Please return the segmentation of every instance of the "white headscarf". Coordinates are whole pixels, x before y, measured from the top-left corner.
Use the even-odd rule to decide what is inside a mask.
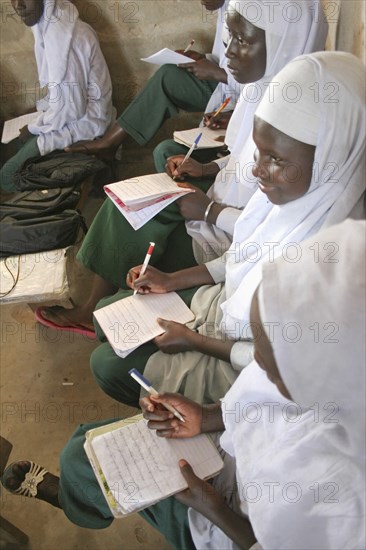
[[[258,542],[265,549],[365,549],[365,335],[365,222],[348,220],[342,224],[332,227],[303,243],[301,261],[292,264],[282,258],[264,265],[259,305],[261,320],[268,327],[277,324],[271,338],[278,369],[295,403],[287,401],[254,362],[244,370],[224,399],[223,408],[227,430],[221,439],[221,445],[236,458],[237,478],[239,494],[250,497],[242,507],[248,514]],[[315,243],[319,248],[319,261],[314,257]],[[229,412],[236,409],[238,421]],[[289,324],[296,328],[289,331]]]
[[[299,57],[287,65],[275,78],[278,93],[274,101],[268,91],[257,113],[267,122],[275,120],[269,114],[278,109],[276,119],[281,120],[280,131],[295,136],[300,141],[309,137],[308,129],[297,123],[296,114],[298,110],[302,113],[304,109],[310,114],[316,113],[319,118],[313,175],[309,190],[305,195],[296,200],[280,206],[272,204],[260,190],[256,192],[241,215],[235,227],[233,242],[226,256],[226,288],[228,299],[222,306],[225,323],[224,331],[242,332],[248,323],[251,297],[261,278],[261,263],[281,254],[287,255],[292,262],[301,253],[297,244],[322,228],[344,220],[362,200],[365,189],[364,173],[365,143],[364,66],[355,56],[341,52],[321,52]],[[307,83],[307,87],[318,86],[320,96],[304,94],[305,100],[294,103],[291,107],[290,116],[287,115],[288,103],[276,100],[289,83],[293,83],[303,71],[309,75],[310,66],[314,78]],[[337,95],[330,95],[335,89]]]
[[[268,2],[264,0],[231,0],[228,9],[237,11],[241,15],[250,19],[253,24],[265,31],[267,58],[265,75],[257,82],[244,86],[230,121],[225,140],[231,152],[227,165],[219,172],[213,185],[207,193],[211,200],[222,204],[240,209],[244,208],[255,191],[256,183],[251,171],[255,147],[252,137],[254,115],[265,92],[275,75],[291,60],[300,55],[324,49],[328,26],[319,0],[304,0]],[[186,221],[187,231],[205,252],[206,261],[212,247],[215,258],[229,248],[233,235],[228,235],[217,226],[200,221]],[[200,250],[194,246],[198,261],[202,262]]]
[[[68,65],[68,58],[75,26],[77,20],[79,16],[78,10],[72,3],[67,0],[44,0],[44,10],[40,21],[31,28],[35,41],[35,54],[40,82],[42,87],[46,86],[48,83],[59,84],[63,81]]]

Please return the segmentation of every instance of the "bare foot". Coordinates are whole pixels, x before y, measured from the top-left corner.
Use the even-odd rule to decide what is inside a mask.
[[[42,316],[47,320],[61,327],[76,326],[86,328],[90,330],[94,330],[93,319],[93,312],[82,306],[77,306],[72,309],[68,309],[58,306],[46,307],[42,308]]]
[[[65,152],[72,153],[82,153],[95,156],[103,160],[113,160],[119,145],[114,146],[110,146],[102,139],[98,139],[89,141],[80,141],[70,146],[65,148]]]
[[[84,153],[97,156],[98,157],[105,160],[113,160],[119,147],[128,135],[122,127],[116,122],[115,122],[111,128],[100,138],[88,141],[80,141],[65,148],[65,152],[75,152]]]
[[[5,471],[2,480],[3,486],[11,492],[19,489],[27,474],[31,468],[31,463],[28,461],[21,461],[11,464]],[[37,494],[35,498],[45,501],[56,507],[61,508],[58,498],[59,482],[59,477],[56,476],[48,472],[46,472],[42,481],[37,486]]]

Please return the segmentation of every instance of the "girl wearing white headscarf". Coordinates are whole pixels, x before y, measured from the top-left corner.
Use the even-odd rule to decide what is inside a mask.
[[[324,50],[328,27],[320,2],[316,0],[298,0],[290,3],[286,0],[270,3],[260,0],[230,0],[227,13],[238,13],[253,25],[265,31],[267,58],[266,72],[261,79],[244,87],[228,126],[225,141],[231,155],[215,161],[220,168],[213,185],[207,193],[208,201],[228,207],[221,210],[214,225],[203,221],[186,221],[187,233],[192,237],[193,250],[198,263],[206,262],[224,253],[229,247],[232,241],[235,223],[256,189],[256,182],[251,173],[255,146],[252,139],[253,117],[272,79],[290,60],[299,55]]]
[[[12,178],[17,169],[31,156],[45,155],[57,149],[63,149],[74,142],[103,135],[114,119],[115,111],[112,105],[112,87],[109,72],[95,32],[90,26],[80,20],[77,8],[67,0],[43,0],[43,12],[38,22],[31,26],[34,39],[34,47],[39,79],[41,87],[48,87],[48,95],[37,103],[38,117],[35,122],[28,125],[28,132],[33,136],[18,153],[3,166],[0,176],[0,187],[8,191],[13,191]],[[22,15],[21,8],[18,15]]]
[[[365,546],[365,414],[365,291],[365,222],[347,220],[301,243],[302,255],[296,264],[281,258],[263,265],[262,282],[252,309],[251,320],[256,328],[256,359],[241,374],[220,404],[200,407],[179,395],[169,394],[141,402],[146,418],[163,437],[191,437],[202,431],[225,430],[220,439],[224,468],[210,485],[197,478],[188,465],[180,465],[190,489],[143,511],[141,515],[162,532],[174,548],[236,550],[240,548],[284,550],[335,550],[344,549],[363,550]],[[60,480],[53,478],[59,489],[57,503],[73,523],[89,528],[106,528],[113,519],[84,451],[85,432],[96,425],[85,425],[78,428],[61,454]],[[185,424],[169,418],[169,412],[155,405],[161,401],[168,401],[185,415]]]
[[[225,282],[225,286],[201,287],[193,297],[191,308],[197,315],[191,329],[220,339],[245,340],[252,336],[248,329],[250,305],[253,293],[260,280],[262,263],[280,255],[288,257],[290,261],[296,261],[300,242],[323,228],[343,220],[350,215],[357,217],[363,216],[365,143],[364,86],[362,62],[350,54],[334,52],[324,52],[297,58],[286,66],[275,78],[276,92],[273,102],[269,88],[257,112],[259,118],[293,139],[316,147],[311,183],[308,191],[298,199],[279,205],[273,204],[261,190],[257,190],[240,217],[235,227],[233,243],[224,256],[205,264],[215,283]],[[216,401],[233,382],[240,370],[249,362],[251,343],[239,342],[231,349],[231,364],[197,352],[189,351],[168,356],[160,351],[151,356],[145,370],[146,376],[161,389],[168,391],[181,391],[198,401]],[[299,95],[295,103],[286,94],[291,92],[294,81]],[[314,85],[319,85],[319,96],[314,93]],[[330,87],[337,95],[329,97]]]

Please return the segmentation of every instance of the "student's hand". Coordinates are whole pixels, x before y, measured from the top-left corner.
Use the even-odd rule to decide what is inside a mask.
[[[192,74],[200,80],[215,80],[219,82],[227,83],[227,74],[224,69],[222,69],[215,63],[204,58],[192,63],[181,64],[177,66],[181,68]]]
[[[187,489],[175,495],[175,498],[180,502],[189,507],[191,507],[201,513],[206,517],[211,518],[215,518],[227,505],[223,497],[214,489],[212,485],[196,476],[192,468],[185,459],[181,459],[179,462],[181,472],[188,485]]]
[[[166,331],[161,335],[157,336],[154,340],[154,342],[159,348],[163,352],[167,354],[172,354],[186,351],[190,351],[194,349],[194,345],[193,344],[194,338],[197,334],[183,324],[172,321],[161,319],[157,319],[159,325]]]
[[[141,398],[140,403],[144,418],[148,421],[148,427],[153,430],[156,430],[157,435],[161,437],[172,438],[184,438],[193,437],[201,433],[202,419],[202,406],[191,400],[177,393],[162,393],[157,396],[152,396]],[[181,413],[185,420],[184,424],[162,405],[162,402],[166,402],[175,407]]]
[[[204,220],[204,215],[208,205],[211,201],[209,197],[199,188],[189,184],[183,182],[179,183],[179,187],[191,188],[195,190],[195,193],[190,193],[178,199],[176,202],[181,214],[184,219],[189,220]]]
[[[203,59],[205,59],[205,55],[201,53],[194,50],[190,50],[186,52],[182,49],[178,50],[174,50],[177,51],[175,52],[188,57],[196,61]],[[185,66],[183,65],[178,65],[181,66]]]
[[[142,265],[140,265],[130,269],[127,275],[126,280],[127,285],[133,290],[137,290],[139,294],[158,293],[165,293],[174,290],[168,285],[171,281],[171,274],[162,272],[152,266],[148,266],[144,274],[140,276]]]
[[[206,113],[204,116],[204,125],[212,129],[227,129],[230,119],[232,115],[233,111],[226,111],[221,113],[213,118],[214,112],[210,113]],[[220,146],[220,142],[218,142],[218,146]]]
[[[175,155],[167,159],[166,168],[166,172],[170,177],[174,177],[178,180],[180,180],[187,176],[198,178],[203,177],[203,173],[204,171],[203,167],[204,165],[198,162],[191,157],[185,161],[183,165],[182,164],[185,155]]]
[[[20,130],[18,138],[21,143],[24,144],[31,138],[33,137],[33,134],[30,133],[28,129],[28,126],[25,126]]]

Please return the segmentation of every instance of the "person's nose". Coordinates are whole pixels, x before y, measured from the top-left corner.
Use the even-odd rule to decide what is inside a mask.
[[[257,148],[254,153],[254,160],[255,164],[254,164],[252,169],[252,173],[254,177],[264,181],[268,178],[269,172],[267,168],[265,168],[265,165],[263,159],[260,154],[260,153]]]
[[[233,37],[230,37],[228,41],[227,46],[225,52],[225,56],[230,59],[236,57],[235,47],[233,41]]]

